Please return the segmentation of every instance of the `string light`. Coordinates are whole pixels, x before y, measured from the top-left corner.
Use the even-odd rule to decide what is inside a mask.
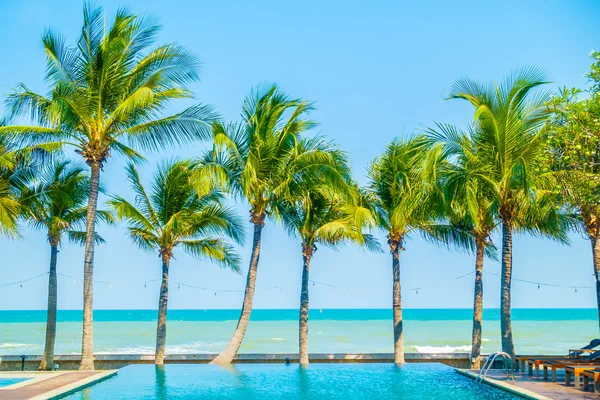
[[[564,285],[538,282],[522,279],[512,278],[513,281],[524,283],[537,285],[539,290],[541,286],[549,287],[566,288],[574,288],[576,293],[578,289],[592,289],[592,286],[584,286]],[[487,271],[483,271],[484,273],[498,277],[502,276],[499,274]]]
[[[593,286],[584,286],[564,285],[539,282],[516,278],[512,278],[512,281],[535,285],[539,290],[543,286],[547,287],[566,288],[573,289],[576,294],[579,289],[593,289]],[[345,291],[346,295],[350,295],[354,292],[378,293],[381,297],[385,297],[385,293],[377,290],[365,289],[354,289],[338,286],[323,282],[316,281],[311,279],[312,286],[316,287],[317,285]],[[245,290],[229,289],[217,289],[198,286],[182,283],[183,282],[172,281],[180,290],[182,286],[188,288],[212,292],[216,296],[218,292],[229,293],[243,293]],[[453,281],[455,281],[471,275],[476,271],[471,272],[461,275],[453,279],[433,283],[429,285],[425,286],[403,289],[406,291],[413,291],[418,294],[419,290],[428,289],[446,282],[453,288]],[[24,283],[40,278],[49,274],[49,272],[45,272],[22,280],[0,284],[0,287],[4,287],[18,285],[22,289]],[[75,284],[75,277],[57,272],[57,276],[68,278]],[[284,286],[283,284],[262,289],[267,290],[278,289],[283,292]],[[108,289],[112,289],[112,283],[108,281],[94,280],[94,282],[108,285]],[[147,284],[160,281],[162,279],[156,279],[143,282],[144,288],[147,288]],[[491,276],[501,277],[501,275],[490,271],[482,271]],[[135,285],[138,283],[132,282],[120,282],[123,284]]]
[[[29,281],[36,279],[49,274],[49,272],[47,272],[19,281],[6,283],[4,284],[0,284],[0,287],[3,287],[15,285],[19,284],[22,289],[22,284]]]
[[[426,286],[419,287],[406,289],[408,291],[414,291],[418,295],[418,291],[424,289],[428,289],[439,285],[446,281],[439,281],[441,282],[436,282]],[[475,271],[471,271],[471,272],[461,275],[449,281],[450,285],[451,288],[452,286],[452,281],[455,281],[463,278],[473,274],[475,273]]]
[[[363,289],[353,289],[345,287],[338,286],[327,283],[317,281],[310,279],[309,278],[309,282],[311,282],[313,286],[313,287],[317,285],[345,291],[347,296],[348,295],[349,295],[353,292],[371,292],[377,294],[378,294],[383,297],[386,295],[382,292],[377,290]]]

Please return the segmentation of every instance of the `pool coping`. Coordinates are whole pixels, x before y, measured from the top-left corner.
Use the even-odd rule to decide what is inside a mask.
[[[97,374],[77,381],[71,384],[66,385],[61,387],[45,393],[42,395],[36,396],[29,400],[48,400],[61,398],[67,395],[78,391],[107,379],[117,374],[119,370],[108,370],[106,371],[100,372]]]
[[[63,375],[69,371],[24,371],[26,372],[10,371],[6,372],[4,371],[0,371],[0,378],[22,378],[27,380],[20,382],[8,386],[0,387],[0,391],[5,390],[11,390],[26,386],[31,384],[36,383],[58,376]]]
[[[61,398],[67,395],[75,392],[109,378],[117,374],[119,370],[107,370],[105,371],[99,371],[95,374],[60,387],[48,391],[44,393],[30,398],[30,400],[47,400]],[[55,377],[67,374],[75,371],[49,371],[47,372],[41,371],[35,372],[0,372],[0,377],[9,378],[26,378],[28,380],[0,388],[0,396],[3,390],[10,391],[19,389]]]
[[[505,391],[512,393],[527,399],[540,400],[553,400],[552,398],[536,393],[527,389],[522,388],[500,381],[487,377],[483,377],[482,382]],[[478,374],[463,369],[455,368],[455,371],[462,375],[470,378],[475,380],[478,376]]]

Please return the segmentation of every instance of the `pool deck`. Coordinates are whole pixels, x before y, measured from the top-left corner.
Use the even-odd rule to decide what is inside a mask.
[[[50,372],[0,372],[0,378],[31,378],[26,381],[0,388],[0,399],[7,400],[43,400],[50,399],[76,391],[84,387],[110,377],[116,374],[117,370],[110,370],[108,371],[72,371]]]
[[[600,400],[600,395],[596,394],[592,391],[584,391],[564,384],[564,371],[557,376],[557,382],[546,381],[542,378],[516,373],[514,382],[507,378],[505,370],[490,370],[485,380],[488,384],[510,391],[523,397],[531,399],[546,400],[550,399],[557,400],[566,400],[571,399],[576,400],[589,399]],[[458,373],[474,378],[478,375],[479,370],[465,370],[457,369]]]

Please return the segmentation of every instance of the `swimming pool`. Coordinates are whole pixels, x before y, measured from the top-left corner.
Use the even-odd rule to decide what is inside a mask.
[[[0,388],[3,388],[9,386],[13,384],[19,383],[27,380],[31,378],[0,378]],[[0,397],[1,399],[1,395]]]
[[[409,364],[399,367],[389,364],[312,364],[304,369],[296,364],[240,364],[227,368],[210,365],[187,365],[169,364],[161,368],[150,365],[133,365],[121,369],[116,376],[84,389],[66,398],[71,400],[80,399],[184,399],[280,399],[291,400],[336,399],[350,400],[357,399],[457,399],[465,400],[478,399],[501,400],[518,398],[511,394],[474,381],[457,373],[450,367],[440,364]]]

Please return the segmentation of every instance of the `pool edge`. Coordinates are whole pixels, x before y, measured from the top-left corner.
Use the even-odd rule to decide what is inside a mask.
[[[506,383],[492,379],[493,378],[484,377],[482,381],[489,385],[500,389],[517,395],[527,399],[540,400],[553,400],[552,398],[539,394],[529,390],[510,385]],[[458,368],[454,368],[455,371],[462,375],[470,378],[474,380],[477,378],[477,374],[469,371],[463,370]]]
[[[59,399],[79,391],[85,388],[93,385],[114,376],[118,373],[118,370],[108,370],[81,380],[77,381],[73,383],[56,389],[38,396],[32,398],[29,400],[48,400]]]

